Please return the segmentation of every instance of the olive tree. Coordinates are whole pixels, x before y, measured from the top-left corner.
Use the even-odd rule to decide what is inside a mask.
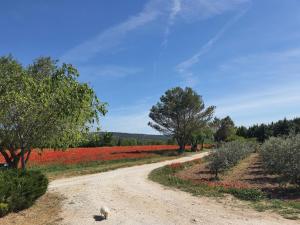
[[[17,168],[21,160],[22,169],[25,169],[25,165],[33,148],[42,149],[48,147],[58,149],[64,149],[79,142],[83,134],[88,131],[92,124],[97,123],[100,115],[105,115],[106,111],[106,104],[100,102],[93,90],[85,83],[80,83],[77,79],[79,75],[77,71],[72,65],[66,64],[59,65],[57,60],[55,61],[50,58],[40,58],[33,62],[33,64],[26,67],[22,66],[19,62],[10,56],[0,58],[0,152],[3,156],[10,167]]]
[[[198,130],[193,133],[192,132],[191,141],[191,147],[192,151],[197,151],[198,149],[198,145],[201,144],[201,150],[203,150],[204,146],[204,142],[207,140],[212,140],[213,138],[213,131],[210,127],[206,126],[208,127],[200,127],[202,128]]]
[[[204,127],[211,119],[213,115],[215,107],[212,106],[205,108],[205,106],[201,96],[196,93],[195,91],[188,87],[184,89],[176,87],[166,91],[164,95],[162,95],[159,102],[151,108],[149,116],[153,121],[148,123],[151,127],[164,134],[164,135],[171,136],[175,138],[179,146],[179,151],[180,153],[184,152],[186,144],[190,141],[192,136],[193,132],[198,131],[200,127]]]
[[[285,137],[272,137],[263,144],[260,152],[259,152],[262,159],[262,163],[264,167],[268,172],[276,174],[281,175],[283,181],[284,181],[296,184],[300,187],[300,134],[297,135],[284,138]]]

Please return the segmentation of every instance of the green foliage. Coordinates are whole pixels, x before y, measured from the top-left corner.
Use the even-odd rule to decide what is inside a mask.
[[[82,139],[82,134],[87,132],[91,124],[98,122],[99,116],[106,114],[105,104],[101,103],[91,88],[85,83],[79,83],[78,78],[79,74],[75,68],[69,64],[58,65],[58,62],[48,58],[39,58],[27,67],[24,67],[18,62],[10,56],[0,58],[0,151],[6,160],[10,167],[17,168],[20,158],[24,169],[26,160],[24,155],[28,152],[27,157],[28,157],[32,148],[42,148],[47,147],[63,149],[76,144]]]
[[[224,192],[227,193],[231,194],[236,197],[243,200],[252,201],[258,201],[264,198],[265,198],[265,194],[260,190],[256,189],[242,189],[230,188],[228,189],[224,189]]]
[[[291,134],[296,134],[300,133],[300,118],[294,118],[296,119],[288,120],[286,119],[280,120],[274,123],[273,122],[270,124],[266,124],[254,125],[248,128],[242,126],[238,128],[236,134],[245,138],[256,138],[258,142],[263,142],[269,138],[274,136],[275,137],[287,136]]]
[[[267,171],[277,174],[281,175],[283,179],[287,182],[295,183],[300,185],[300,134],[296,135],[285,138],[279,137],[277,138],[273,137],[264,143],[260,152],[262,159],[263,164]]]
[[[224,193],[230,194],[242,200],[251,201],[251,205],[258,211],[272,210],[282,215],[286,218],[291,219],[300,219],[299,215],[300,209],[300,203],[296,201],[283,200],[275,199],[268,199],[262,191],[258,189],[249,189],[231,188],[227,188],[220,186],[210,186],[203,183],[196,183],[189,180],[184,180],[175,175],[176,173],[189,167],[195,164],[191,161],[192,162],[186,162],[181,164],[181,167],[171,167],[170,165],[155,169],[149,175],[149,179],[159,183],[166,186],[178,188],[179,189],[193,194],[194,195],[217,197],[222,197]]]
[[[2,217],[8,213],[9,211],[9,205],[6,203],[0,203],[0,217]]]
[[[213,132],[211,128],[207,126],[206,126],[193,133],[192,132],[191,141],[191,149],[192,151],[196,151],[198,147],[198,144],[201,144],[201,149],[203,149],[203,145],[205,141],[210,140],[212,140],[213,136]]]
[[[113,134],[110,132],[107,132],[103,133],[102,137],[102,141],[101,146],[113,146]]]
[[[235,128],[234,123],[230,117],[228,116],[219,121],[218,129],[217,129],[215,134],[214,136],[216,141],[219,142],[227,142],[232,140],[232,136],[236,135],[235,134]]]
[[[125,139],[126,138],[122,139],[121,144],[121,146],[134,146],[138,144],[136,139],[134,138],[127,138]],[[140,143],[141,145],[141,142]]]
[[[176,176],[175,177],[176,171],[177,172],[183,169],[188,168],[194,164],[190,162],[182,163],[182,167],[178,168],[174,168],[169,166],[166,166],[153,170],[148,176],[150,180],[154,181],[166,186],[173,187],[180,189],[180,190],[192,193],[193,195],[208,196],[220,197],[222,194],[219,190],[219,188],[211,187],[205,184],[196,184],[193,182],[188,180],[184,180]]]
[[[215,174],[216,178],[218,178],[218,173],[223,170],[225,170],[234,166],[241,160],[245,158],[249,155],[256,150],[257,147],[255,143],[251,142],[247,142],[233,141],[235,142],[231,142],[225,143],[215,150],[213,152],[208,158],[209,162],[208,167],[209,168],[211,172]]]
[[[166,91],[164,95],[161,97],[159,102],[151,108],[149,116],[153,122],[149,122],[148,125],[167,136],[175,137],[180,148],[180,152],[183,152],[187,143],[188,143],[191,138],[192,133],[196,131],[200,128],[204,126],[210,121],[214,111],[215,107],[211,106],[206,109],[201,96],[196,93],[195,91],[190,88],[183,89],[179,87],[177,87]]]
[[[222,150],[217,150],[212,154],[210,155],[209,160],[208,168],[209,168],[211,172],[215,174],[215,178],[218,179],[218,172],[219,174],[220,170],[223,170],[229,167],[229,164],[225,150],[220,149]]]
[[[46,192],[48,184],[48,180],[41,172],[37,171],[29,171],[25,172],[17,170],[4,170],[0,172],[0,202],[8,205],[8,211],[12,211],[16,212],[29,207],[33,204],[35,200],[41,196]]]
[[[146,145],[164,145],[168,144],[173,145],[177,143],[174,140],[170,139],[165,140],[153,139],[133,138],[126,138],[115,136],[114,137],[113,133],[107,132],[102,133],[94,132],[86,135],[85,136],[81,143],[72,147],[92,147],[113,146],[125,146]]]

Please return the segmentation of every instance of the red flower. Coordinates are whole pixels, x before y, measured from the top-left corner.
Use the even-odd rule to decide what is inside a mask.
[[[176,151],[179,147],[176,145],[151,145],[147,146],[123,146],[105,147],[83,148],[71,148],[64,151],[56,151],[52,149],[45,149],[40,155],[37,150],[33,150],[29,160],[29,165],[36,165],[59,164],[75,164],[95,161],[118,160],[116,159],[143,158],[153,156],[156,150],[157,151],[172,150]],[[4,159],[0,155],[0,162],[4,162]]]
[[[181,169],[183,167],[182,163],[173,163],[168,166],[172,169]]]

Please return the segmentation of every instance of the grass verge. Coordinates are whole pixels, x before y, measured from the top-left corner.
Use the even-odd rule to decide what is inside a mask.
[[[205,183],[196,183],[189,180],[182,179],[176,176],[177,172],[187,169],[200,162],[196,160],[175,165],[175,164],[168,165],[154,170],[148,175],[150,180],[154,181],[166,186],[179,189],[190,193],[196,196],[221,197],[225,194],[230,194],[234,196],[239,199],[248,201],[249,205],[253,207],[259,211],[264,211],[269,210],[278,213],[284,217],[288,219],[300,219],[300,202],[294,201],[285,201],[277,199],[268,199],[263,192],[258,189],[246,189],[230,188],[226,188],[219,186],[210,186]]]
[[[97,161],[78,164],[73,164],[67,165],[62,164],[54,165],[36,166],[32,166],[29,170],[38,170],[47,175],[48,179],[52,180],[60,178],[75,176],[89,174],[104,172],[115,169],[133,166],[152,163],[175,159],[176,158],[192,154],[194,153],[186,153],[183,155],[170,155],[164,156],[166,155],[153,156],[145,158],[141,158],[123,159],[107,161]]]

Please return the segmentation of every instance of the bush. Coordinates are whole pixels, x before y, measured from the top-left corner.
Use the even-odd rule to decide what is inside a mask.
[[[271,138],[263,144],[260,154],[262,158],[262,162],[265,168],[268,172],[276,174],[281,175],[284,181],[300,185],[300,134],[296,135],[285,138],[280,137],[276,138]]]
[[[236,197],[243,200],[252,201],[258,201],[264,198],[265,196],[263,192],[259,190],[255,189],[244,189],[228,188],[230,189],[225,189],[224,192],[227,193],[231,194]]]
[[[217,178],[219,171],[227,169],[232,167],[236,165],[240,160],[245,158],[250,154],[255,151],[257,145],[253,142],[247,142],[233,141],[235,142],[231,142],[225,143],[218,148],[208,157],[209,163],[208,162],[208,167],[212,173],[214,173],[216,177]]]
[[[0,217],[1,217],[7,214],[9,210],[9,207],[7,203],[0,203]]]
[[[46,192],[48,184],[48,180],[41,172],[37,171],[30,171],[24,172],[17,170],[6,170],[4,171],[0,171],[0,201],[2,205],[0,211],[2,212],[2,216],[7,213],[11,211],[16,212],[29,207],[33,204],[35,200],[41,196]],[[8,207],[7,212],[5,209],[5,205],[9,206]]]
[[[209,162],[208,166],[211,172],[213,172],[215,175],[215,177],[217,180],[219,171],[224,169],[228,167],[228,161],[226,157],[226,155],[224,151],[215,151],[209,158]]]

